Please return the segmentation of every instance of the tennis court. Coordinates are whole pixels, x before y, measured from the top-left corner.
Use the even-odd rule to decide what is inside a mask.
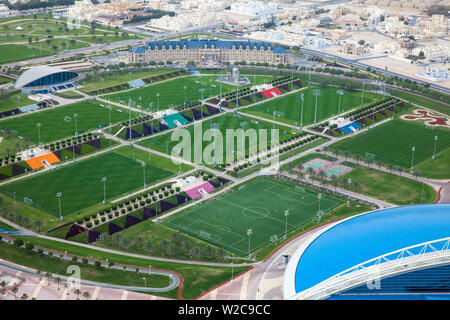
[[[287,227],[288,232],[316,218],[319,210],[326,212],[338,206],[343,202],[323,194],[320,200],[317,192],[302,188],[290,183],[271,178],[257,178],[248,184],[225,195],[189,209],[162,222],[163,224],[224,248],[239,255],[245,255],[258,249],[271,242],[275,241],[284,235]],[[251,228],[250,242],[247,232]],[[285,214],[286,210],[289,214],[286,219]]]

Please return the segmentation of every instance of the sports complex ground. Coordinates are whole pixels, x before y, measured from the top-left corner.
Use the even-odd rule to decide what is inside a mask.
[[[220,83],[216,81],[217,76],[201,75],[196,75],[169,80],[163,83],[156,83],[150,86],[134,89],[124,92],[102,96],[104,98],[114,102],[119,102],[127,105],[130,99],[145,109],[149,109],[155,111],[168,109],[168,108],[196,101],[203,97],[204,98],[220,95]],[[234,85],[222,84],[222,93],[234,89]],[[270,77],[255,76],[256,83],[262,83]],[[159,98],[156,96],[159,92]],[[184,88],[186,85],[186,91]]]
[[[84,101],[37,112],[17,118],[6,119],[0,122],[0,128],[10,130],[16,136],[21,136],[35,143],[39,143],[39,133],[41,142],[46,143],[50,142],[73,135],[78,129],[78,132],[92,130],[102,126],[107,126],[110,122],[115,123],[129,119],[129,111],[113,105],[111,110],[107,109],[105,104],[92,100],[86,100]],[[132,112],[132,117],[138,116],[137,112]],[[37,125],[39,122],[41,125],[39,131]]]
[[[258,177],[257,169],[246,176],[206,164],[207,168],[196,166],[174,164],[169,157],[156,155],[152,150],[170,154],[180,141],[171,141],[172,132],[182,131],[171,126],[163,130],[174,130],[167,133],[152,133],[144,138],[140,136],[129,140],[113,129],[114,137],[106,129],[99,148],[89,148],[88,140],[80,149],[82,154],[70,153],[70,148],[60,149],[61,162],[43,172],[34,171],[31,177],[17,177],[18,181],[1,181],[0,192],[5,203],[12,206],[14,197],[17,202],[17,214],[30,220],[28,228],[38,231],[32,224],[40,220],[43,233],[67,223],[64,227],[46,235],[54,237],[52,246],[70,233],[71,223],[88,228],[79,236],[68,240],[88,243],[88,233],[94,231],[110,238],[125,240],[132,244],[128,247],[121,247],[125,241],[115,243],[97,240],[91,243],[99,249],[104,248],[167,259],[163,267],[172,270],[183,270],[184,289],[199,293],[229,278],[229,266],[217,272],[218,278],[205,284],[204,279],[214,279],[216,269],[186,265],[182,267],[170,259],[199,260],[199,265],[203,262],[231,262],[220,258],[219,250],[224,249],[223,256],[235,255],[244,261],[250,251],[258,260],[263,259],[283,242],[283,236],[288,232],[288,239],[318,224],[318,213],[320,209],[325,214],[320,222],[349,216],[370,210],[371,203],[388,202],[395,205],[422,202],[434,202],[437,192],[430,186],[422,187],[423,181],[364,167],[361,163],[341,179],[349,177],[360,185],[358,191],[353,183],[351,190],[362,202],[350,201],[350,207],[344,204],[345,198],[331,195],[337,189],[327,180],[329,192],[317,191],[298,182],[287,182],[276,177]],[[202,97],[219,95],[219,84],[214,80],[218,75],[173,78],[135,89],[99,96],[121,103],[123,107],[113,106],[111,111],[92,99],[60,107],[56,107],[0,121],[0,128],[12,130],[14,136],[22,136],[35,143],[39,141],[36,123],[41,123],[40,132],[42,142],[49,143],[72,136],[76,130],[74,114],[78,113],[77,130],[88,132],[110,123],[124,122],[119,128],[125,127],[130,115],[126,107],[129,98],[146,110],[153,101],[152,112],[158,109],[156,93],[160,93],[159,110],[189,102],[196,102]],[[338,150],[341,157],[347,152],[383,160],[385,167],[390,163],[408,168],[410,164],[412,140],[416,147],[414,164],[418,169],[426,163],[439,179],[443,176],[433,168],[437,163],[444,172],[448,172],[449,135],[447,129],[425,128],[422,123],[388,119],[389,115],[384,118],[387,123],[350,136],[322,137],[323,141],[329,141],[329,149]],[[181,122],[191,136],[191,148],[194,152],[194,123],[201,124],[203,132],[215,125],[223,133],[228,129],[267,129],[269,138],[272,128],[279,129],[280,140],[293,138],[299,129],[272,123],[274,110],[277,114],[275,121],[291,125],[300,121],[300,94],[305,94],[303,126],[313,123],[315,98],[312,94],[313,87],[307,87],[236,110],[224,108],[219,114],[207,114],[212,118],[193,117],[192,122]],[[86,216],[93,221],[116,205],[138,204],[144,197],[144,179],[147,188],[145,192],[171,184],[180,170],[217,184],[219,176],[230,181],[223,186],[221,181],[205,198],[201,196],[195,200],[185,198],[186,190],[132,211],[123,212],[91,230],[87,223]],[[317,120],[321,122],[337,114],[339,102],[338,86],[321,86],[321,94],[318,99]],[[317,152],[323,158],[325,153],[312,145],[305,144],[281,155],[288,166],[304,153]],[[361,91],[348,91],[342,96],[341,111],[358,108],[361,103]],[[146,77],[144,73],[129,73],[95,84],[102,87]],[[128,218],[140,221],[114,233],[107,233],[111,224],[128,223]],[[363,105],[382,99],[381,95],[365,91]],[[55,195],[61,191],[61,210],[64,220],[59,222],[59,203]],[[154,246],[153,252],[146,251],[142,245],[143,239]],[[436,159],[431,161],[436,133],[439,137],[436,150]],[[223,151],[233,142],[236,155],[237,143],[235,139],[223,143]],[[202,152],[208,147],[212,152],[211,141],[205,141],[201,143]],[[78,252],[85,250],[73,242],[69,248]],[[236,89],[232,86],[222,85],[222,93]],[[160,210],[163,200],[166,205],[176,205],[165,211]],[[130,146],[130,142],[150,149],[145,151]],[[304,130],[309,136],[317,133],[310,126]],[[410,192],[412,196],[399,200],[394,197]],[[144,208],[156,215],[144,219]],[[36,237],[36,245],[50,245],[41,239]],[[114,263],[127,259],[116,254]],[[264,82],[263,75],[249,79]],[[156,259],[143,262],[159,266]],[[400,190],[394,190],[398,184],[408,186]],[[377,183],[383,183],[390,188],[378,188]],[[250,148],[247,140],[244,148],[247,154]],[[132,112],[133,119],[139,116],[141,112]],[[106,150],[111,140],[114,144],[111,150]],[[102,252],[104,258],[110,258],[109,253]],[[85,156],[84,161],[76,158],[81,155]],[[408,190],[414,185],[414,194]],[[5,171],[15,169],[4,166]],[[205,89],[202,95],[197,89]],[[158,74],[153,69],[149,74]],[[141,161],[147,163],[143,169]]]
[[[447,154],[450,146],[450,130],[425,126],[421,123],[415,123],[399,120],[393,120],[378,126],[366,132],[350,137],[330,146],[330,149],[340,151],[343,155],[346,151],[354,155],[358,154],[362,157],[374,160],[381,160],[387,165],[391,164],[397,166],[409,169],[413,163],[417,165],[431,158],[434,152],[435,142],[435,136],[437,136],[436,147],[436,156],[445,150]],[[414,158],[413,157],[412,147],[415,147]],[[438,161],[442,155],[435,159]]]
[[[276,113],[275,120],[292,125],[296,123],[299,127],[301,120],[301,95],[304,94],[303,115],[303,125],[307,125],[314,122],[315,106],[315,97],[313,93],[314,88],[307,88],[303,90],[283,96],[278,99],[272,100],[241,110],[242,112],[272,120],[274,112]],[[338,114],[339,108],[339,95],[337,92],[338,88],[334,87],[321,88],[320,96],[317,99],[317,123],[332,116]],[[348,91],[341,97],[341,113],[356,107],[362,105],[381,99],[380,95],[366,92],[363,99],[361,91]]]
[[[225,160],[227,144],[231,150],[234,150],[236,157],[240,156],[237,154],[238,148],[237,139],[226,139],[226,129],[241,129],[245,130],[254,129],[257,134],[259,129],[268,129],[268,138],[270,142],[270,135],[273,128],[279,130],[279,134],[280,140],[289,137],[294,133],[292,129],[278,125],[274,125],[268,122],[254,119],[236,114],[229,113],[222,116],[203,121],[201,124],[203,131],[210,129],[213,124],[217,124],[218,129],[223,135],[224,142],[222,146],[223,154]],[[172,141],[171,137],[172,133],[168,133],[151,138],[139,142],[140,145],[170,154],[178,144],[178,140]],[[194,126],[186,127],[190,135],[192,155],[190,161],[193,161],[194,153],[194,138],[195,140]],[[202,141],[202,150],[205,150],[206,147],[212,143],[208,141]],[[245,151],[247,154],[250,147],[248,140],[245,144]],[[234,143],[234,149],[232,146]]]
[[[62,191],[61,205],[62,215],[67,216],[77,211],[102,202],[104,197],[104,186],[101,179],[106,176],[106,201],[137,189],[143,188],[144,180],[143,169],[139,161],[145,161],[145,183],[150,185],[158,181],[164,180],[178,173],[179,166],[175,165],[168,159],[129,147],[121,147],[110,152],[85,160],[66,165],[48,172],[4,186],[1,191],[11,196],[15,193],[17,199],[30,198],[33,202],[33,206],[59,217],[59,207],[56,194]],[[182,172],[191,168],[186,165],[181,165]]]
[[[288,232],[304,224],[317,218],[317,211],[327,212],[344,203],[336,198],[325,195],[319,200],[317,192],[271,178],[263,178],[252,181],[245,185],[239,187],[230,193],[194,207],[177,216],[167,219],[162,223],[170,227],[187,233],[224,248],[238,255],[244,255],[280,238],[286,233],[286,224]],[[251,228],[250,242],[247,232]],[[289,212],[286,220],[285,211]]]

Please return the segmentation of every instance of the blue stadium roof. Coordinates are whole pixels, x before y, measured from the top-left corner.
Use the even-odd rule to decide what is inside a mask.
[[[171,47],[175,49],[178,44],[182,49],[185,45],[187,49],[201,49],[205,47],[209,49],[212,48],[231,49],[235,45],[238,49],[241,45],[245,50],[248,46],[250,50],[263,48],[265,50],[271,49],[275,53],[280,54],[284,54],[288,52],[281,46],[274,47],[271,43],[267,42],[251,41],[237,41],[215,40],[186,39],[181,40],[171,41],[154,41],[148,42],[143,46],[136,46],[131,49],[130,52],[137,53],[143,53],[149,48],[153,49],[156,47],[159,49],[165,48],[167,49]]]
[[[444,238],[450,236],[450,204],[430,204],[426,205],[405,206],[380,210],[357,216],[336,224],[313,240],[301,254],[293,256],[288,267],[290,271],[286,273],[285,284],[298,293],[311,287],[330,277],[356,265],[390,252],[425,242]],[[295,282],[293,287],[291,282]]]

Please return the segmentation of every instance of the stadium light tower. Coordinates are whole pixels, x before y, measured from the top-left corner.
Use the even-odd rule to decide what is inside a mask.
[[[146,163],[143,161],[141,163],[142,170],[143,168],[143,180],[144,188],[146,188],[146,185],[145,172]]]
[[[216,132],[218,129],[218,123],[211,123],[210,126],[211,129],[214,130],[214,141],[213,158],[213,167],[217,166],[216,165]]]
[[[301,97],[301,109],[300,124],[300,131],[302,131],[303,114],[304,100],[304,95],[302,92]]]
[[[186,94],[187,86],[186,85],[182,88],[184,88],[184,106],[186,103],[187,99]]]
[[[364,94],[365,82],[363,79],[362,86],[362,91],[361,102],[361,106],[363,104]]]
[[[57,194],[56,192],[56,198],[57,196],[59,206],[59,210],[60,220],[62,221],[63,219],[61,211],[61,200],[60,200],[62,196],[62,192],[58,192]]]
[[[315,107],[314,120],[314,124],[316,124],[317,116],[317,108],[318,96],[320,96],[320,89],[314,89],[313,91],[313,95],[316,97],[315,102]]]
[[[320,212],[320,207],[322,195],[320,192],[317,197],[318,199],[318,212]]]
[[[158,93],[160,92],[156,93],[157,101],[157,111],[159,111],[159,99],[160,93]]]
[[[103,204],[106,204],[106,185],[107,177],[105,176],[106,177],[102,177],[101,180],[103,182],[104,188],[104,195]]]
[[[38,141],[40,142],[38,142],[40,146],[41,142],[40,133],[41,123],[36,123],[36,127],[38,128]]]
[[[203,98],[203,96],[205,89],[205,88],[202,88],[198,90],[200,93],[200,100],[204,99]],[[201,105],[201,118],[203,118],[203,102]]]
[[[249,241],[248,251],[249,257],[249,259],[251,259],[250,248],[250,237],[252,233],[252,229],[248,229],[247,232],[248,237]]]
[[[109,123],[111,127],[112,124],[111,118],[111,114],[112,106],[111,105],[107,105],[106,107],[109,111]]]
[[[339,94],[339,99],[338,114],[342,113],[341,112],[341,98],[344,93],[345,92],[341,89],[340,88],[337,92],[338,96]]]
[[[412,158],[411,167],[411,171],[415,170],[414,169],[414,156],[415,146],[413,146],[411,150],[412,150]]]
[[[435,143],[434,144],[434,150],[432,158],[433,160],[435,159],[436,147],[438,138],[437,134],[434,138]]]
[[[75,114],[73,114],[74,119],[75,117],[75,132],[78,132],[77,125],[77,121],[78,115],[76,112]]]
[[[287,210],[284,212],[285,218],[286,216],[285,223],[285,231],[284,240],[286,240],[287,236],[287,221],[289,213],[289,210]]]

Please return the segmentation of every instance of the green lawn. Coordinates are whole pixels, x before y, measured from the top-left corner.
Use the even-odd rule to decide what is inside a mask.
[[[0,98],[0,112],[5,111],[13,110],[17,108],[33,104],[37,103],[36,102],[28,98],[28,96],[23,94],[19,91],[15,91],[13,92],[5,95]]]
[[[39,132],[36,124],[41,122],[40,133],[41,142],[47,143],[53,141],[72,135],[76,132],[76,126],[78,131],[86,131],[94,129],[101,125],[108,125],[110,112],[107,108],[101,106],[101,103],[90,100],[83,101],[68,105],[54,108],[12,119],[7,119],[0,122],[0,128],[5,129],[14,130],[15,134],[26,138],[36,143],[39,141]],[[115,123],[129,119],[129,111],[116,106],[112,106],[111,115],[111,122]],[[137,113],[132,112],[132,117],[137,116]],[[74,114],[78,114],[76,122]]]
[[[58,202],[55,193],[62,192],[61,204],[63,217],[70,214],[96,204],[101,204],[104,196],[104,185],[101,181],[102,177],[108,177],[105,184],[107,200],[141,188],[143,187],[143,170],[140,164],[135,159],[146,161],[145,172],[145,180],[148,185],[167,178],[178,172],[179,167],[175,165],[168,159],[146,153],[146,152],[129,147],[124,147],[101,155],[71,164],[49,172],[45,173],[4,186],[0,190],[10,195],[16,192],[16,198],[28,197],[35,201],[33,205],[56,216],[59,216]],[[188,171],[189,166],[181,166],[182,172]]]
[[[94,76],[88,75],[78,83],[83,86],[79,90],[87,93],[91,91],[95,90],[125,83],[129,81],[150,77],[175,71],[178,69],[172,69],[162,68],[160,69],[155,69],[135,71],[112,71],[105,74],[99,74]]]
[[[68,99],[79,99],[84,97],[84,96],[74,91],[70,90],[69,91],[57,92],[54,94],[57,96]]]
[[[392,91],[390,93],[394,96],[404,99],[412,103],[431,109],[440,112],[449,116],[450,116],[450,106],[440,102],[432,100],[422,96],[418,96],[414,94],[398,90],[390,90]]]
[[[350,177],[352,182],[350,188],[353,191],[395,204],[400,205],[404,205],[426,203],[433,203],[437,198],[437,193],[433,188],[421,182],[380,171],[374,169],[361,166],[356,166],[356,168],[348,173],[338,178],[342,185],[348,186],[347,182]],[[359,187],[355,189],[355,182],[359,183]]]
[[[204,97],[219,95],[220,90],[219,83],[214,81],[217,77],[215,76],[191,76],[189,77],[179,78],[141,88],[135,89],[130,91],[104,96],[107,99],[116,102],[122,101],[123,103],[128,104],[128,100],[131,99],[138,104],[141,100],[141,105],[145,108],[150,108],[150,104],[153,103],[153,110],[158,110],[158,100],[157,93],[159,93],[159,110],[169,109],[172,106],[182,105],[185,101],[185,93],[184,86],[186,86],[186,102],[192,102]],[[222,93],[233,88],[230,85],[222,84]],[[198,92],[201,89],[205,89],[203,93]]]
[[[301,94],[304,94],[303,121],[303,125],[307,125],[314,122],[315,106],[315,98],[313,95],[313,88],[308,88],[298,92],[286,95],[273,99],[267,101],[242,110],[242,112],[262,117],[273,120],[273,113],[276,112],[275,120],[289,124],[297,123],[299,126],[301,121]],[[317,122],[337,114],[339,109],[339,95],[336,93],[339,88],[331,87],[321,89],[320,95],[317,100]],[[347,111],[360,105],[361,103],[361,92],[355,91],[353,92],[347,92],[342,96],[341,103],[341,111]],[[365,93],[363,105],[375,101],[380,96],[370,93]]]
[[[318,192],[298,189],[294,185],[270,178],[252,180],[249,184],[216,199],[189,209],[178,215],[170,217],[162,223],[170,227],[184,232],[227,249],[239,255],[243,256],[283,236],[286,229],[286,223],[285,210],[289,211],[287,222],[287,230],[290,231],[316,218],[316,214],[319,208]],[[342,201],[324,195],[320,201],[320,210],[328,211],[340,205]],[[250,245],[247,233],[248,229],[252,229]]]
[[[17,137],[11,135],[7,133],[4,132],[0,134],[1,139],[0,146],[0,158],[2,158],[10,155],[11,154],[17,154],[19,150],[25,149],[31,144],[29,140],[21,139]]]
[[[409,170],[412,163],[412,147],[415,146],[414,157],[414,164],[417,165],[426,160],[432,157],[434,150],[434,137],[438,136],[436,147],[436,153],[444,152],[450,145],[450,131],[446,129],[442,129],[426,127],[421,124],[398,120],[393,120],[378,126],[366,132],[350,137],[330,146],[331,151],[336,149],[343,153],[347,151],[351,154],[359,154],[364,157],[368,153],[372,154],[375,160],[380,159],[387,165],[391,164],[400,166]],[[448,169],[449,162],[443,167]],[[416,165],[415,169],[419,168]]]
[[[178,140],[172,141],[170,132],[156,137],[147,139],[138,143],[143,146],[147,147],[170,154],[174,153],[181,156],[187,160],[191,161],[195,161],[195,154],[199,155],[200,149],[195,147],[195,127],[200,125],[203,129],[202,133],[211,128],[211,124],[217,124],[219,130],[223,135],[223,144],[218,137],[216,148],[216,164],[223,164],[229,157],[240,158],[245,155],[242,152],[242,144],[235,139],[227,138],[226,129],[238,129],[242,128],[245,131],[250,132],[254,129],[257,136],[259,130],[267,130],[267,140],[270,141],[273,125],[268,122],[258,121],[244,116],[232,114],[227,114],[222,116],[211,119],[186,127],[191,139],[190,141],[191,149],[191,157],[185,150],[185,153],[178,153],[181,144],[189,145],[189,140],[186,144]],[[279,134],[280,140],[286,137],[289,137],[293,134],[290,128],[275,125],[275,130],[279,130]],[[201,150],[209,149],[203,152],[203,156],[213,154],[214,144],[208,141],[202,141]],[[248,137],[245,142],[245,153],[248,153],[250,148]],[[220,146],[222,146],[222,162],[220,155]],[[259,146],[252,145],[255,149]],[[231,154],[225,150],[231,150]],[[212,163],[203,162],[209,165]],[[178,132],[174,131],[175,135]]]

